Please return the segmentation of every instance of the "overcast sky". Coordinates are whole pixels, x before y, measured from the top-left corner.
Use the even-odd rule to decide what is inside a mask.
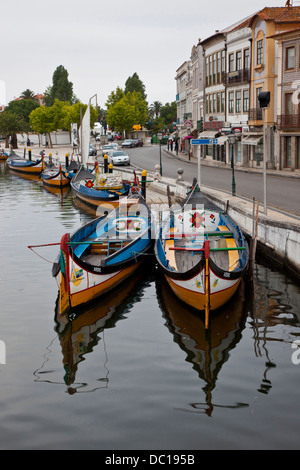
[[[87,103],[90,97],[97,94],[98,103],[103,109],[109,94],[119,86],[124,89],[126,79],[136,72],[146,86],[147,102],[160,101],[164,104],[176,100],[176,83],[174,79],[177,69],[184,61],[189,59],[193,45],[197,44],[199,38],[204,39],[214,34],[215,30],[225,28],[267,6],[284,7],[286,0],[204,0],[152,0],[148,2],[135,0],[52,0],[48,1],[34,0],[1,0],[0,77],[0,104],[6,104],[28,88],[36,93],[43,93],[52,82],[53,71],[61,64],[67,69],[74,93],[82,102]]]

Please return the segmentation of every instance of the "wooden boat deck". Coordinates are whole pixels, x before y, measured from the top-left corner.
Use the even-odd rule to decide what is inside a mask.
[[[204,253],[200,251],[186,251],[174,250],[174,248],[183,248],[190,249],[194,247],[199,249],[201,246],[200,238],[195,246],[195,240],[193,244],[189,238],[173,239],[174,238],[166,240],[165,245],[166,258],[169,262],[169,266],[179,272],[185,272],[193,268],[200,260]],[[224,232],[228,231],[227,226],[219,226],[220,236],[215,236],[210,238],[210,248],[224,248],[226,251],[210,251],[210,256],[212,260],[217,266],[225,271],[232,271],[237,267],[239,260],[239,255],[238,251],[227,251],[226,248],[234,248],[237,246],[233,237],[224,237]]]

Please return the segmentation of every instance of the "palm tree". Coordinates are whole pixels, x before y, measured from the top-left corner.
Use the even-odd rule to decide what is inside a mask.
[[[149,110],[149,117],[154,118],[155,118],[159,117],[162,106],[163,106],[161,102],[159,101],[155,101],[150,105]]]
[[[1,114],[0,117],[0,134],[5,136],[5,147],[8,148],[9,146],[9,139],[11,136],[11,142],[13,150],[18,148],[17,141],[17,134],[21,134],[25,133],[29,131],[29,126],[21,115],[4,110]]]
[[[21,99],[35,99],[34,96],[35,98],[35,93],[31,90],[30,89],[26,89],[20,96]]]

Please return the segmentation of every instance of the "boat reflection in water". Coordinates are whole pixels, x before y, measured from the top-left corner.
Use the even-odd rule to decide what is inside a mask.
[[[57,332],[61,346],[63,366],[65,370],[64,382],[69,386],[68,391],[70,394],[78,392],[80,388],[86,387],[86,383],[71,387],[75,382],[79,364],[85,360],[85,356],[93,351],[102,338],[105,349],[104,329],[114,328],[119,320],[127,318],[124,316],[135,302],[139,301],[146,285],[146,276],[144,270],[139,269],[133,276],[113,291],[107,294],[85,307],[79,307],[70,311],[66,314],[60,315],[59,311],[58,298],[55,311],[55,331]],[[106,376],[101,379],[103,385],[97,388],[107,388],[109,380],[109,370],[106,368],[107,358],[106,356],[104,366],[107,371]]]
[[[174,340],[187,355],[186,359],[205,383],[203,390],[205,394],[205,403],[191,403],[192,408],[211,416],[213,411],[214,407],[234,408],[248,405],[240,403],[225,405],[217,405],[213,404],[212,396],[220,371],[229,358],[230,351],[235,348],[241,339],[247,316],[245,305],[244,282],[242,281],[240,288],[234,297],[230,300],[228,304],[212,317],[208,329],[205,328],[205,318],[190,307],[181,302],[172,291],[163,277],[159,276],[156,283],[158,301],[169,330],[174,335]]]

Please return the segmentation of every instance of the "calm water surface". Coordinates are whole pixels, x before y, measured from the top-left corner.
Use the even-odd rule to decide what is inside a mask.
[[[293,349],[294,341],[300,340],[300,287],[283,274],[256,263],[253,289],[243,285],[231,303],[212,320],[210,330],[205,334],[203,318],[196,315],[175,298],[149,258],[143,269],[119,289],[81,311],[81,315],[72,322],[55,317],[57,286],[51,275],[51,262],[56,258],[57,246],[37,249],[39,257],[26,247],[32,245],[59,242],[62,235],[91,219],[92,215],[74,204],[71,192],[62,196],[46,192],[37,179],[33,181],[11,174],[2,162],[0,168],[0,291],[1,307],[0,340],[6,347],[6,363],[0,365],[0,449],[90,449],[157,450],[246,449],[300,449],[299,423],[300,350]]]

